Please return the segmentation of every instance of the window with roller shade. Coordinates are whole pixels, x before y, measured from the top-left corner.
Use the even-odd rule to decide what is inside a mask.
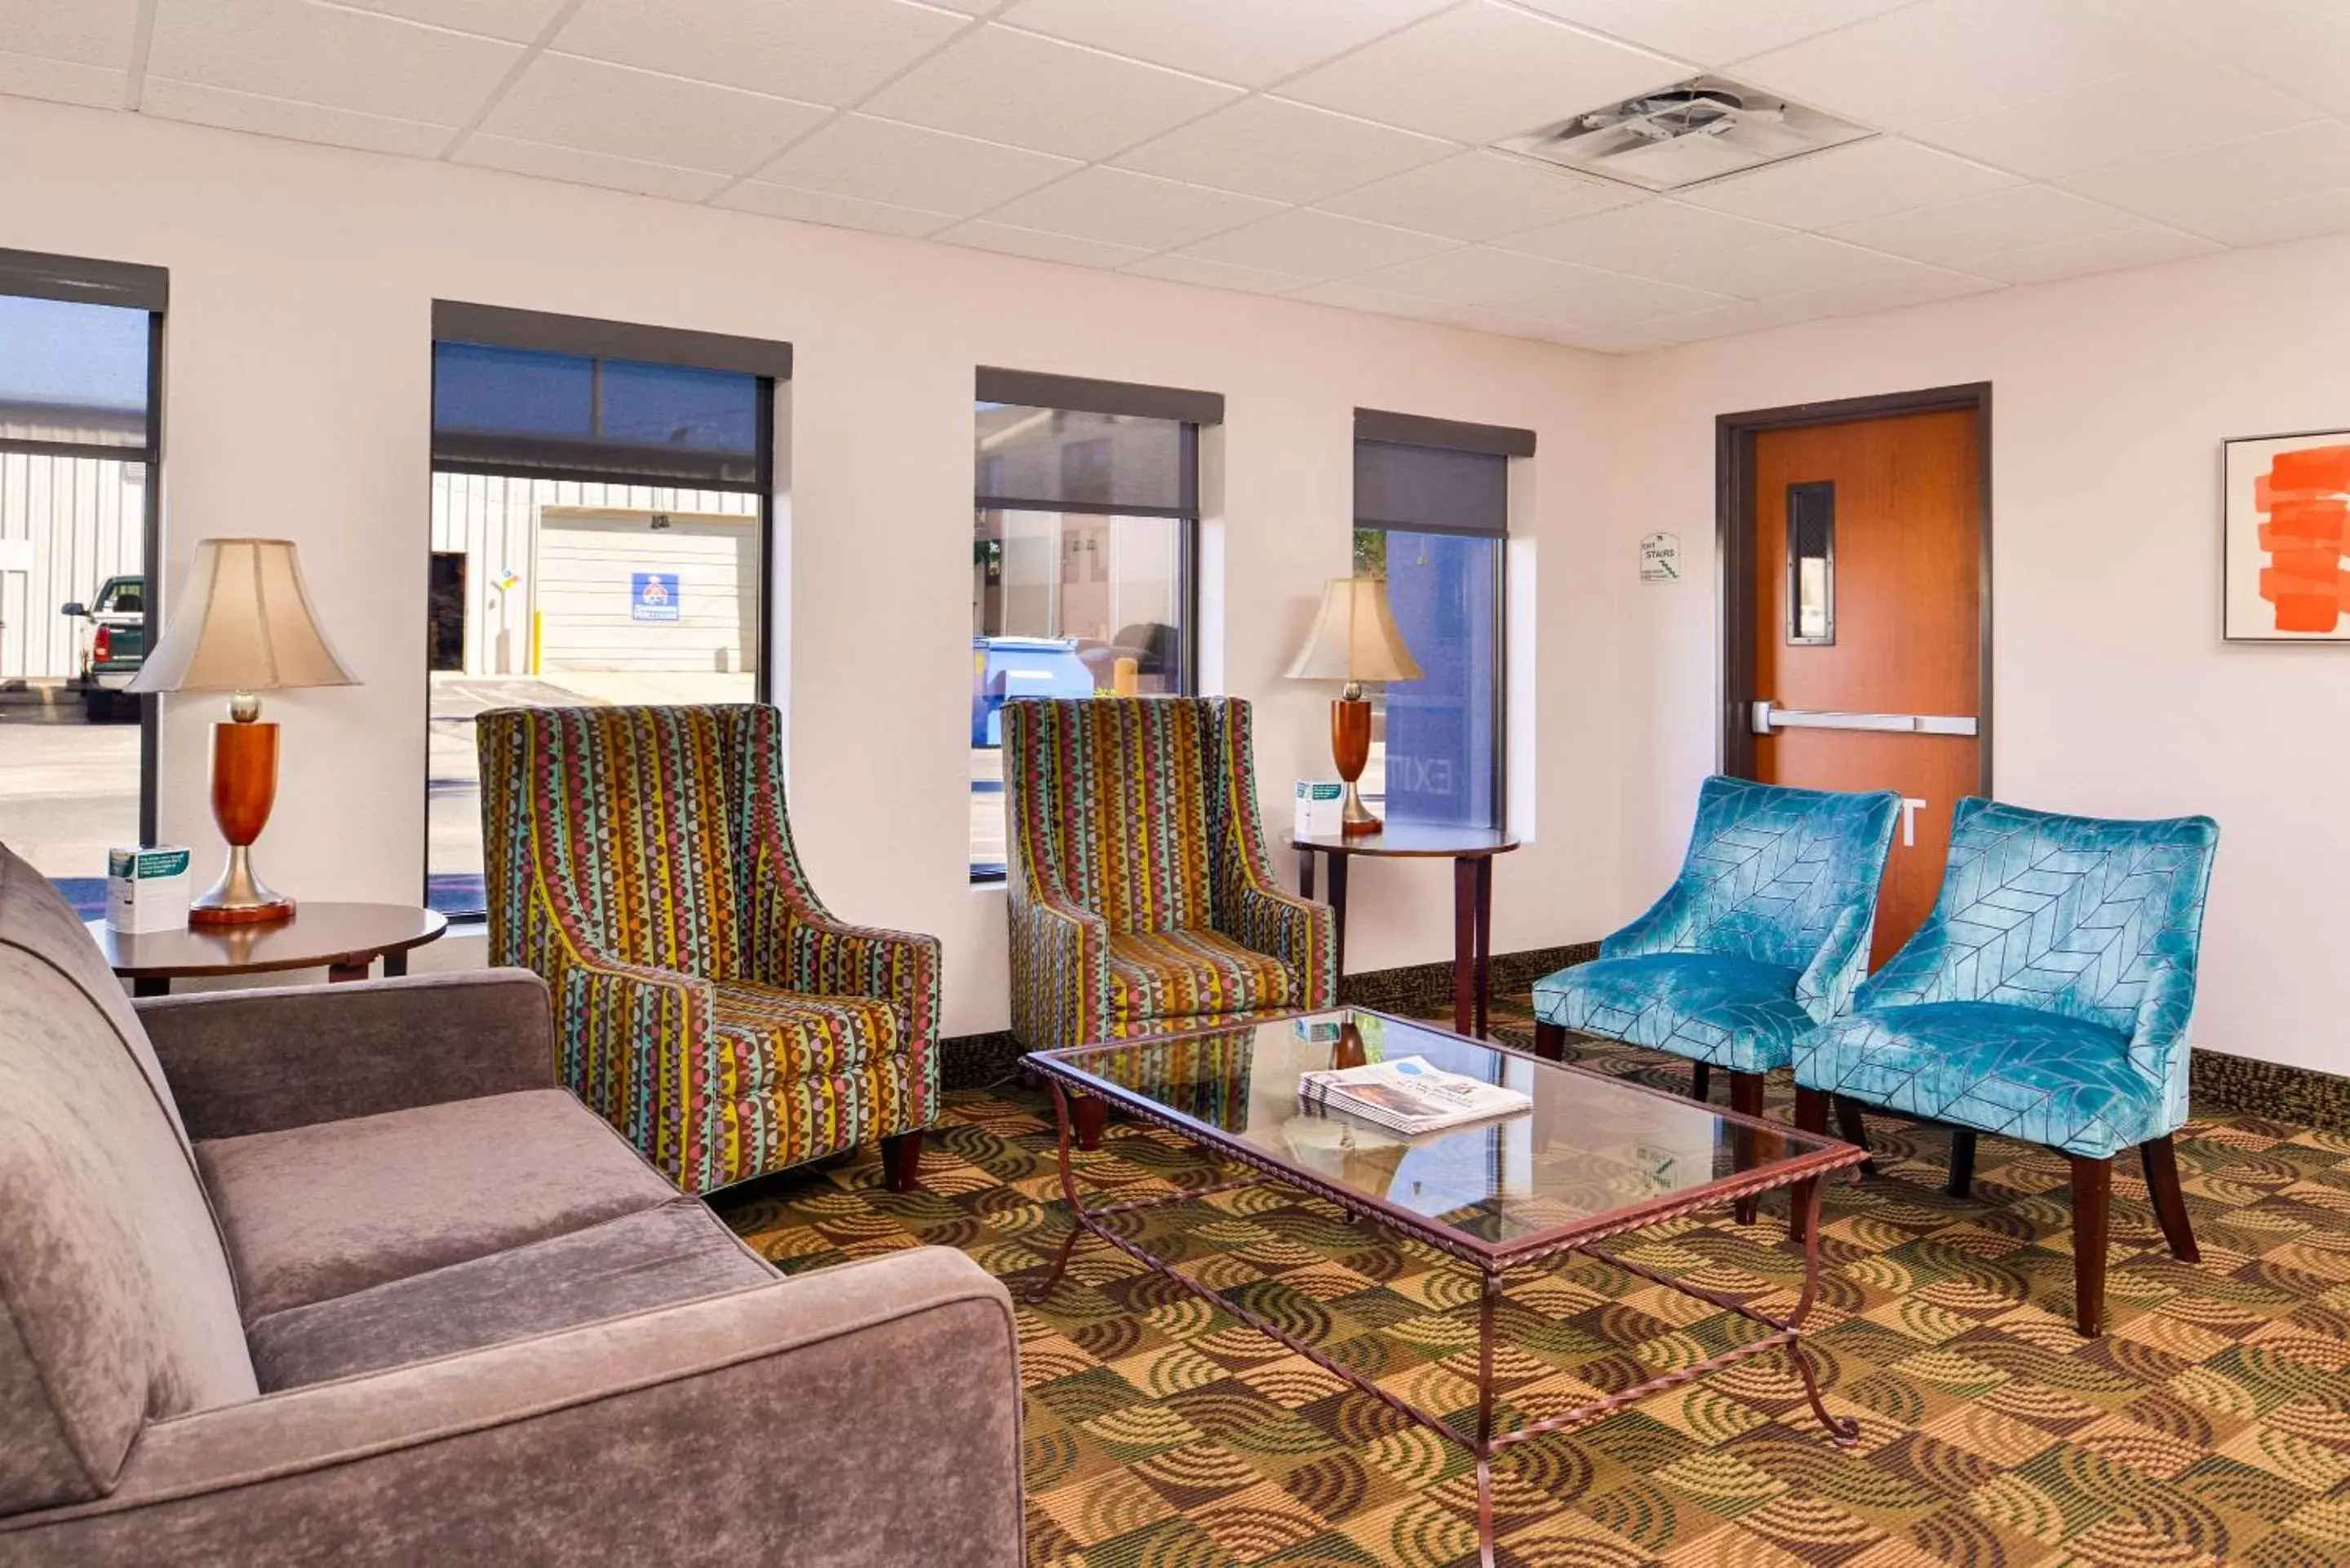
[[[1193,581],[1200,512],[1198,449],[1201,427],[1222,421],[1222,399],[1214,394],[983,368],[977,376],[973,534],[970,877],[975,882],[1001,880],[1006,871],[1000,715],[1003,701],[1017,696],[1070,696],[1125,690],[1148,696],[1193,691]]]
[[[108,849],[154,839],[154,700],[126,693],[161,623],[151,569],[160,554],[159,422],[161,333],[168,278],[157,268],[0,249],[0,839],[53,881],[85,918],[104,913]]]
[[[1374,742],[1363,784],[1389,822],[1494,828],[1504,824],[1505,656],[1503,611],[1510,462],[1533,454],[1533,432],[1357,410],[1355,454],[1355,574],[1384,578],[1397,626],[1423,673],[1418,680],[1388,683],[1374,691]]]
[[[432,366],[432,519],[427,578],[429,713],[426,901],[461,918],[485,908],[473,716],[494,706],[765,701],[775,620],[769,603],[775,386],[791,373],[787,344],[437,301]]]

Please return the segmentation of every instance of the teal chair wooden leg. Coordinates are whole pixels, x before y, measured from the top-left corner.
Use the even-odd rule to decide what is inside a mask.
[[[2192,1234],[2185,1205],[2171,1134],[2167,1134],[2138,1146],[2149,1193],[2162,1232],[2175,1257],[2188,1262],[2199,1262],[2199,1250]]]
[[[1711,1068],[1710,1064],[1700,1062],[1693,1064],[1691,1097],[1700,1102],[1706,1102],[1710,1099]]]
[[[1964,1199],[1970,1196],[1977,1151],[1977,1132],[1969,1128],[1954,1128],[1949,1162],[1948,1194],[1955,1198]]]
[[[2074,1222],[2076,1328],[2085,1337],[2097,1337],[2104,1332],[2106,1254],[2108,1248],[2112,1159],[2074,1156],[2070,1157]]]

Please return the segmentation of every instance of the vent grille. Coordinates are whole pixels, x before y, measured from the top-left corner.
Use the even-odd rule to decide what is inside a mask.
[[[1677,190],[1866,138],[1875,133],[1861,126],[1721,77],[1700,77],[1600,109],[1585,111],[1500,144],[1509,151],[1582,172],[1659,192]]]

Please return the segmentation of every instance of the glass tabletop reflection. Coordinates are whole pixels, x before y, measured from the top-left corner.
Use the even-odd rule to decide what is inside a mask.
[[[1072,1048],[1032,1058],[1081,1088],[1088,1078],[1141,1102],[1211,1145],[1227,1144],[1367,1203],[1406,1226],[1451,1235],[1484,1252],[1501,1251],[1680,1202],[1739,1174],[1775,1173],[1788,1182],[1835,1164],[1840,1144],[1773,1123],[1766,1132],[1690,1099],[1467,1039],[1435,1027],[1358,1009],[1340,1009],[1242,1028]],[[1522,1091],[1532,1102],[1527,1110],[1433,1133],[1406,1137],[1336,1109],[1300,1103],[1300,1082],[1305,1073],[1414,1056],[1445,1071]]]

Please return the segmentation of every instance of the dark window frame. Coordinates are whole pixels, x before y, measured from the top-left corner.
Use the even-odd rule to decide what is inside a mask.
[[[774,702],[776,640],[776,389],[791,378],[795,354],[791,344],[716,333],[435,299],[428,353],[443,341],[746,374],[755,381],[755,446],[753,478],[652,476],[613,469],[503,465],[489,454],[492,441],[511,452],[535,447],[578,448],[577,441],[535,442],[526,438],[489,437],[476,445],[461,437],[454,446],[429,418],[432,449],[429,472],[754,494],[760,532],[757,655],[753,698],[762,705]],[[425,849],[421,870],[421,901],[431,903],[431,781],[429,768],[421,784],[425,796]],[[486,921],[486,910],[451,913],[451,923],[470,925]],[[429,515],[424,565],[428,606],[432,555]],[[427,721],[430,724],[432,677],[428,647],[424,676]]]
[[[169,305],[169,274],[165,267],[0,248],[0,294],[144,310],[148,316],[145,442],[138,447],[0,438],[0,451],[47,456],[141,462],[145,470],[142,503],[142,574],[146,579],[141,647],[152,652],[164,625],[161,500],[164,438],[164,325]],[[140,694],[139,834],[141,844],[156,843],[160,834],[160,705],[155,693]]]
[[[1353,531],[1490,538],[1495,540],[1493,579],[1494,610],[1492,701],[1493,718],[1492,829],[1506,832],[1509,817],[1509,575],[1508,462],[1532,458],[1537,442],[1534,431],[1358,408],[1354,415],[1356,449],[1367,444],[1425,448],[1491,457],[1504,462],[1503,511],[1498,525],[1397,521],[1364,515],[1359,493],[1353,508]]]
[[[1224,399],[1217,393],[981,366],[976,369],[974,402],[1167,421],[1179,426],[1179,504],[1171,507],[1064,501],[974,493],[973,513],[1019,511],[1081,515],[1170,519],[1179,523],[1177,597],[1180,619],[1177,642],[1177,692],[1195,693],[1199,679],[1199,578],[1202,510],[1200,451],[1202,428],[1223,423]],[[973,886],[1003,885],[1008,878],[1009,842],[1004,870],[971,869],[968,882]]]

